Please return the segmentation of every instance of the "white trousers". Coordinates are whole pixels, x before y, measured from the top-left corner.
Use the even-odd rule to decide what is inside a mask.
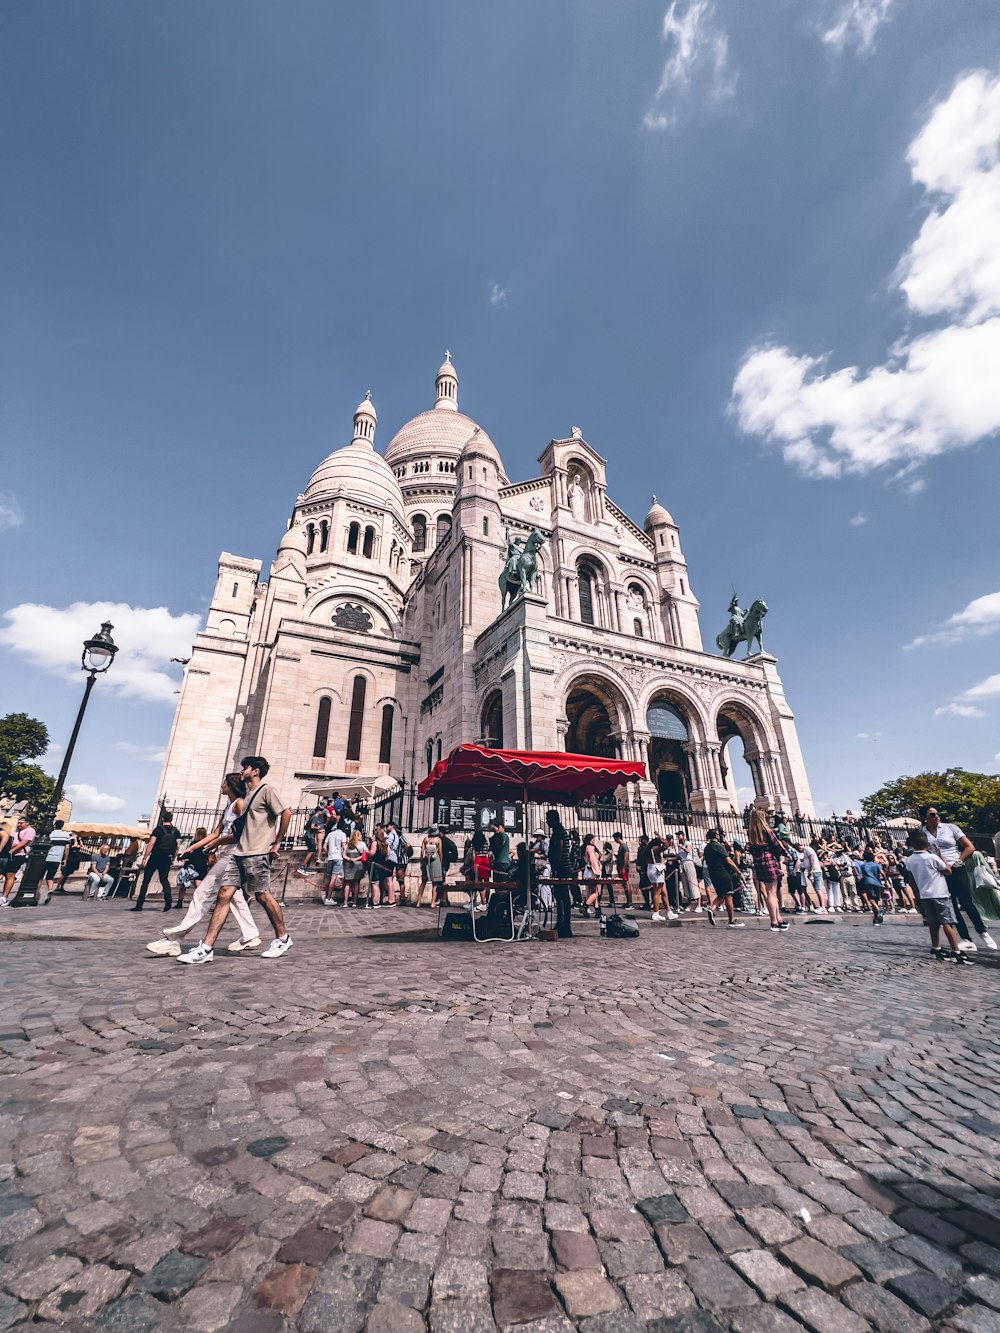
[[[206,916],[214,905],[220,889],[225,885],[239,885],[239,876],[234,857],[230,854],[221,856],[195,890],[189,906],[179,925],[166,928],[164,933],[173,938],[178,938],[187,934]],[[242,940],[246,942],[258,938],[260,934],[243,891],[238,887],[230,902],[230,911],[238,923]]]
[[[688,896],[696,903],[700,901],[700,891],[695,864],[689,859],[681,862],[681,871],[685,884]]]

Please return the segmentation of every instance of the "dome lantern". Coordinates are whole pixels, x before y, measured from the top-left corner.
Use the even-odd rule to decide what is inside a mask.
[[[367,444],[374,449],[374,440],[377,423],[377,415],[372,400],[372,392],[367,390],[365,397],[359,405],[354,415],[354,433],[353,444]]]
[[[457,394],[458,390],[458,378],[454,366],[451,361],[450,351],[446,350],[445,359],[438,371],[435,382],[436,392],[435,408],[458,412]]]

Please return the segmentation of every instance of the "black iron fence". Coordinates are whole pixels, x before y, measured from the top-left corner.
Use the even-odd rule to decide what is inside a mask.
[[[567,829],[576,828],[582,837],[592,832],[602,843],[618,830],[633,847],[641,836],[670,833],[703,842],[709,829],[719,828],[727,842],[746,839],[746,814],[731,810],[711,813],[665,808],[660,803],[627,798],[619,801],[603,798],[573,806],[549,802],[530,803],[524,812],[516,802],[517,821],[523,833],[544,826],[546,809],[555,808]],[[355,806],[367,834],[378,824],[392,823],[414,834],[423,834],[433,823],[454,834],[471,832],[467,815],[464,822],[452,817],[460,803],[419,797],[415,785],[403,785],[396,791]],[[817,839],[835,839],[850,846],[903,847],[909,830],[907,825],[833,816],[799,819],[788,816],[782,822],[794,842]],[[185,840],[192,838],[199,827],[212,829],[221,816],[222,806],[171,804],[174,821]],[[293,809],[286,840],[287,847],[303,846],[305,825],[315,805]]]

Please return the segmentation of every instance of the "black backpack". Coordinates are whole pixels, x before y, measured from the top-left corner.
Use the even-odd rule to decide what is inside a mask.
[[[630,939],[639,938],[639,924],[633,919],[624,917],[618,914],[614,914],[607,917],[601,928],[601,933],[609,938]]]
[[[179,844],[179,833],[175,826],[171,825],[161,825],[156,837],[156,852],[172,859],[176,856]]]

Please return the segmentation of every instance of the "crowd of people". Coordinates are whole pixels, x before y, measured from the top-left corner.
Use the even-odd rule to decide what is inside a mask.
[[[999,914],[996,862],[977,850],[961,830],[930,808],[902,848],[844,832],[805,840],[761,797],[747,811],[745,838],[727,838],[721,828],[709,828],[697,843],[682,830],[639,837],[634,851],[621,830],[606,838],[565,827],[557,810],[515,846],[501,820],[467,834],[461,849],[450,832],[432,824],[417,846],[393,820],[365,832],[365,812],[335,791],[312,810],[304,826],[305,857],[294,874],[315,884],[321,906],[357,910],[451,906],[456,893],[470,910],[489,910],[490,895],[511,891],[513,902],[536,902],[543,919],[553,915],[556,936],[572,937],[573,914],[602,920],[644,909],[654,925],[678,921],[683,914],[704,914],[710,926],[744,927],[740,916],[767,917],[770,931],[786,932],[790,915],[870,914],[875,927],[890,913],[922,916],[931,931],[933,956],[968,963],[967,953],[998,948],[983,918]],[[114,854],[106,842],[91,852],[81,902],[106,902],[128,870],[133,912],[143,911],[152,879],[159,878],[163,911],[187,910],[146,948],[192,965],[212,960],[218,935],[230,913],[240,932],[227,948],[234,953],[263,946],[248,900],[254,897],[268,917],[275,939],[261,956],[279,958],[292,947],[280,905],[270,890],[271,861],[286,839],[291,812],[267,781],[267,760],[249,755],[223,782],[224,811],[215,828],[198,827],[188,847],[166,810],[141,849],[137,839]],[[72,833],[56,820],[35,901],[48,903],[80,864],[82,852]],[[9,905],[36,838],[31,822],[24,816],[0,836],[0,907]],[[180,943],[207,918],[203,939],[185,954]],[[941,929],[951,949],[947,956],[940,946]]]

